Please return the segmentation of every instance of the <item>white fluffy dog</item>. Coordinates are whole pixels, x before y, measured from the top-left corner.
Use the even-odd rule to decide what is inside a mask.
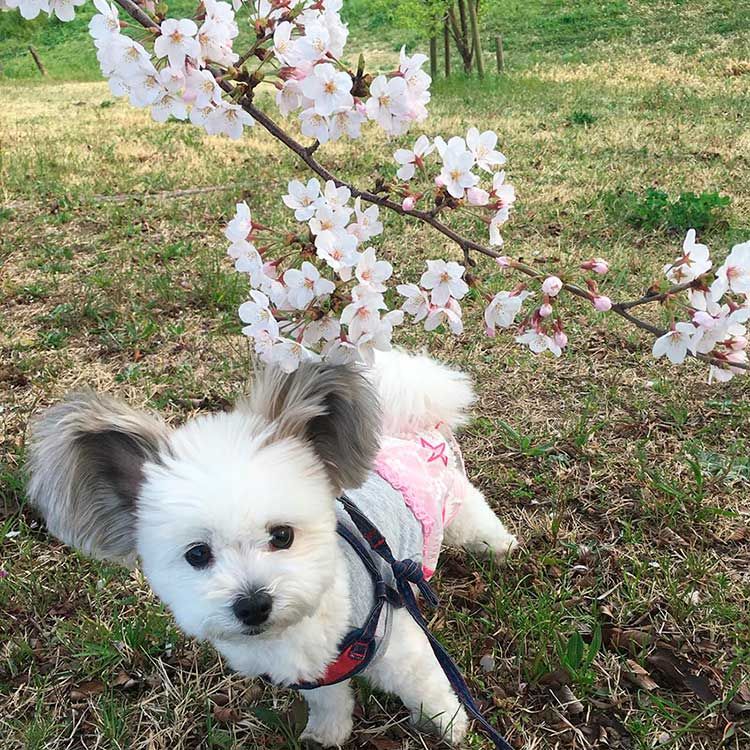
[[[372,607],[374,585],[362,562],[337,532],[337,523],[353,528],[336,499],[343,491],[379,528],[397,556],[425,562],[424,518],[418,520],[404,502],[407,491],[386,481],[375,468],[382,435],[399,439],[440,430],[446,445],[420,439],[429,465],[458,473],[461,459],[449,429],[461,424],[474,395],[467,377],[426,357],[393,352],[379,357],[373,370],[309,363],[290,375],[271,368],[259,373],[250,397],[230,412],[201,416],[173,430],[158,418],[92,392],[76,393],[43,414],[34,426],[30,448],[30,498],[45,517],[50,532],[91,556],[131,564],[138,558],[146,577],[185,633],[211,642],[237,672],[251,676],[263,675],[279,685],[318,682],[337,658],[342,637],[360,625]],[[467,717],[422,632],[406,610],[388,606],[379,624],[377,656],[361,674],[377,687],[398,695],[415,718],[458,744],[466,731]],[[467,482],[460,506],[447,496],[452,518],[445,530],[432,528],[448,544],[503,557],[516,541],[489,508],[481,493]],[[344,743],[352,730],[353,693],[348,680],[305,691],[310,716],[302,737],[331,747]],[[387,581],[391,572],[378,562]]]

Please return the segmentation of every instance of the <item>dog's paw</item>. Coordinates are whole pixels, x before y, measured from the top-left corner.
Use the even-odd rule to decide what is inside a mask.
[[[307,725],[301,735],[300,740],[307,743],[315,743],[325,748],[334,748],[342,745],[350,738],[353,727],[353,722],[351,717],[339,722],[335,722],[329,719],[324,719],[314,722],[309,719]]]
[[[497,560],[505,560],[519,545],[519,540],[512,534],[506,532],[503,534],[498,536],[497,540],[493,540],[492,553]]]
[[[468,730],[468,718],[463,707],[457,704],[455,708],[433,716],[428,716],[423,711],[413,712],[412,717],[412,723],[418,728],[436,735],[455,746],[459,746],[464,739]]]

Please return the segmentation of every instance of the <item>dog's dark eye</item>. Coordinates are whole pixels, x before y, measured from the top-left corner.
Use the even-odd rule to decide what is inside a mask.
[[[292,544],[294,540],[294,531],[291,526],[284,525],[281,525],[270,528],[270,532],[271,538],[270,543],[273,548],[280,550],[289,548]]]
[[[211,550],[209,546],[205,544],[197,544],[186,551],[185,556],[186,561],[194,568],[204,568],[209,564],[212,558]]]

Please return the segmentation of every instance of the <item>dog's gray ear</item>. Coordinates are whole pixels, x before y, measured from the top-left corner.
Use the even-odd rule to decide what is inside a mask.
[[[249,403],[251,411],[260,414],[275,426],[273,438],[297,437],[310,442],[325,465],[332,483],[338,489],[359,487],[365,481],[374,461],[379,446],[381,417],[376,392],[358,367],[304,362],[298,369],[290,374],[272,366],[261,371],[255,381]]]
[[[161,420],[133,409],[110,397],[87,391],[69,395],[66,400],[44,412],[32,427],[28,464],[30,477],[28,492],[33,505],[43,514],[50,532],[65,542],[94,557],[129,564],[135,557],[135,503],[143,476],[143,466],[146,461],[158,461],[159,453],[165,446],[168,429]]]

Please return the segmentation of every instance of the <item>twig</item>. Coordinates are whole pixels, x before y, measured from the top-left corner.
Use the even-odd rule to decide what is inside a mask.
[[[39,71],[42,76],[46,76],[47,72],[36,49],[30,45],[28,48],[31,55]]]
[[[618,304],[621,308],[626,310],[638,306],[655,302],[661,302],[678,293],[694,287],[696,282],[690,281],[672,287],[663,292],[651,294],[647,294],[640,298],[632,301],[622,303]]]
[[[498,251],[464,237],[436,218],[432,211],[408,210],[389,198],[359,188],[337,177],[313,157],[314,145],[310,147],[303,146],[245,96],[239,103],[246,112],[268,132],[293,152],[316,174],[325,181],[331,181],[338,187],[347,187],[353,197],[359,197],[369,203],[380,206],[400,215],[415,218],[429,225],[459,246],[466,257],[471,250],[494,259],[502,257]],[[635,326],[658,337],[668,332],[628,312],[630,308],[658,300],[687,287],[680,285],[663,293],[630,302],[614,303],[610,310]],[[131,0],[114,0],[133,18],[148,28],[159,29],[159,25],[148,16]],[[593,295],[586,289],[571,283],[564,283],[563,288],[571,294],[589,302],[593,302]],[[513,268],[533,278],[544,278],[546,274],[523,263],[512,261]],[[723,368],[728,364],[725,360],[707,355],[689,353],[696,358]],[[235,89],[226,79],[219,77],[217,82],[225,92],[232,93]],[[732,368],[750,371],[750,364],[731,363]]]
[[[142,10],[140,6],[132,0],[115,0],[130,16],[144,27],[150,29],[157,31],[160,31],[160,27],[158,23],[151,18],[146,12]]]

